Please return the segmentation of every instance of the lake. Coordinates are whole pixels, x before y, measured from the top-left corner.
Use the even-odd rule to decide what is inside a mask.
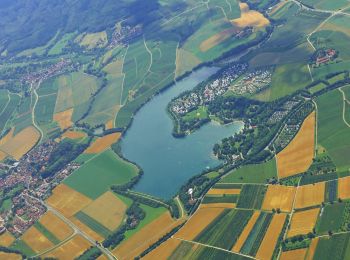
[[[129,160],[138,164],[143,169],[144,174],[139,182],[135,187],[135,190],[146,193],[165,199],[171,198],[188,179],[201,172],[208,167],[218,166],[221,162],[214,157],[212,153],[213,146],[223,138],[228,137],[241,130],[243,126],[243,122],[237,122],[227,125],[222,125],[212,122],[203,126],[198,130],[184,138],[174,138],[172,135],[173,123],[169,115],[166,110],[170,101],[184,91],[193,89],[196,85],[205,80],[215,73],[219,69],[211,67],[203,67],[177,83],[162,93],[156,96],[139,110],[135,116],[132,124],[121,141],[121,149],[123,156]]]

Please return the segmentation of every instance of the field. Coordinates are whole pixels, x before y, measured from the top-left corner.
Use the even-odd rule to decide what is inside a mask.
[[[271,213],[261,212],[258,218],[245,241],[244,242],[240,250],[241,253],[254,256],[256,255],[266,233],[273,218],[273,214]]]
[[[127,208],[127,205],[115,195],[111,192],[106,192],[90,204],[85,208],[84,208],[83,212],[107,228],[111,231],[113,231],[119,226],[122,221],[124,217],[125,212]]]
[[[66,217],[70,217],[77,213],[79,211],[86,206],[91,203],[91,199],[76,191],[64,184],[60,184],[53,190],[53,194],[47,199],[47,203],[51,206],[58,210],[60,212]]]
[[[182,241],[174,238],[170,238],[165,242],[145,256],[143,259],[148,260],[152,260],[157,258],[160,259],[168,259],[168,258],[180,244],[181,242]]]
[[[40,125],[43,125],[51,123],[53,119],[54,111],[56,100],[57,95],[55,94],[49,94],[51,95],[43,96],[39,96],[39,98],[37,104],[35,108],[35,118],[36,122]]]
[[[307,253],[307,249],[305,248],[301,249],[300,249],[288,251],[282,252],[280,259],[283,260],[304,260]]]
[[[66,129],[72,126],[73,122],[71,120],[73,112],[73,110],[72,108],[61,112],[55,113],[53,116],[53,120],[57,122],[61,129],[62,130]]]
[[[277,177],[276,163],[275,159],[274,159],[262,164],[257,164],[244,166],[236,170],[234,170],[227,175],[222,179],[221,178],[220,183],[266,183],[266,180],[273,177]]]
[[[260,213],[259,211],[255,211],[249,220],[247,224],[244,228],[237,241],[234,245],[231,250],[235,252],[240,252],[241,249],[243,245],[248,237],[260,215]]]
[[[0,112],[0,131],[4,131],[3,130],[5,127],[7,122],[13,114],[20,100],[20,98],[18,95],[14,94],[9,94],[10,99],[8,103],[5,104],[3,108]]]
[[[312,209],[303,211],[295,212],[292,217],[291,224],[287,234],[287,237],[292,237],[298,235],[305,235],[312,231],[316,224],[316,222],[318,218],[320,210],[319,208],[314,208],[316,209]]]
[[[78,220],[79,221],[101,237],[106,238],[111,234],[111,231],[93,218],[86,214],[82,211],[80,211],[74,215],[74,218]]]
[[[194,241],[204,244],[221,248],[228,250],[231,250],[238,238],[241,233],[251,217],[254,211],[245,210],[225,209],[221,214],[206,227],[195,237]],[[230,230],[230,232],[226,231]]]
[[[314,154],[315,132],[315,111],[306,118],[301,127],[299,131],[292,141],[281,152],[277,154],[277,160],[278,176],[281,178],[289,177],[297,174],[305,172],[309,167],[311,165]]]
[[[114,133],[101,137],[97,138],[85,151],[85,153],[92,154],[99,153],[104,151],[107,149],[120,138],[121,134],[119,133]]]
[[[316,85],[310,88],[309,91],[313,94],[325,88],[326,87],[328,86],[322,82],[320,83],[319,83]]]
[[[0,259],[13,260],[20,260],[22,259],[21,255],[16,254],[12,253],[7,253],[0,251]]]
[[[292,209],[294,199],[295,195],[296,189],[295,187],[290,187],[279,185],[269,185],[262,205],[262,209],[265,210],[279,209],[284,212],[290,212]]]
[[[71,217],[70,219],[78,228],[89,236],[96,241],[102,242],[105,238],[101,235],[99,234],[91,228],[86,224],[81,221],[77,218],[75,217]]]
[[[182,75],[186,72],[193,71],[191,70],[197,66],[197,65],[201,63],[201,61],[195,56],[191,53],[180,48],[181,49],[177,49],[176,56],[176,69],[175,76],[178,77]]]
[[[327,181],[325,187],[325,196],[324,201],[327,202],[332,202],[336,201],[338,197],[337,194],[338,184],[338,180],[329,180],[331,181]]]
[[[345,233],[347,234],[342,234],[336,235],[329,237],[324,237],[319,239],[316,250],[314,255],[314,259],[326,260],[327,259],[348,259],[350,255],[349,249],[349,245],[350,233]]]
[[[315,9],[332,10],[337,10],[345,7],[349,5],[349,2],[345,0],[331,1],[332,2],[325,0],[302,0],[301,2],[310,6],[314,7]]]
[[[23,234],[22,239],[25,243],[37,253],[41,252],[47,249],[48,249],[54,245],[50,240],[39,231],[36,227],[33,226],[30,228]]]
[[[346,177],[338,179],[338,197],[342,199],[349,199],[350,197],[350,188],[349,190],[350,184],[350,177]]]
[[[91,49],[99,47],[104,47],[107,43],[107,33],[104,31],[100,32],[92,33],[85,34],[79,42],[80,42],[80,45],[85,47],[89,49]]]
[[[120,244],[113,252],[118,258],[125,259],[129,259],[133,258],[137,256],[141,253],[160,238],[176,226],[180,224],[182,220],[175,221],[175,220],[171,218],[170,213],[167,211],[161,215],[148,224],[146,225],[130,238]]]
[[[222,208],[200,208],[189,220],[174,236],[180,238],[187,240],[193,240],[200,232],[220,215],[225,210]]]
[[[63,133],[62,138],[77,139],[85,138],[87,136],[86,133],[77,131],[73,131],[69,130]]]
[[[1,235],[0,236],[0,246],[3,246],[7,247],[9,246],[14,242],[15,238],[12,234],[7,231]]]
[[[47,213],[40,218],[39,222],[50,232],[61,241],[65,239],[73,233],[73,230],[64,222],[58,217],[50,211],[47,212]]]
[[[266,233],[257,253],[256,256],[259,259],[271,259],[279,237],[285,222],[287,214],[277,214],[275,215],[274,215],[272,220]]]
[[[130,163],[124,161],[111,150],[106,150],[106,151],[98,155],[84,164],[77,170],[72,173],[64,182],[68,186],[85,195],[92,199],[96,199],[104,193],[109,190],[110,186],[114,184],[123,184],[129,181],[130,179],[138,174],[138,169]]]
[[[316,238],[312,239],[312,240],[308,250],[306,260],[312,260],[314,256],[317,246],[319,239],[320,238]]]
[[[318,114],[318,128],[317,133],[318,139],[318,143],[324,147],[332,159],[337,168],[337,172],[347,172],[350,167],[350,163],[347,156],[350,152],[350,133],[349,128],[344,122],[342,118],[343,108],[342,95],[339,90],[334,90],[317,98]]]
[[[266,191],[267,187],[263,185],[257,185],[245,184],[247,185],[243,185],[237,205],[237,208],[258,209],[261,208]]]
[[[340,230],[341,227],[343,222],[343,216],[345,213],[345,203],[336,203],[334,204],[330,204],[325,206],[323,210],[322,214],[319,220],[316,230],[318,234],[325,234],[330,230],[334,232]]]
[[[26,128],[19,133],[14,136],[8,137],[9,136],[6,137],[7,141],[0,145],[0,150],[11,156],[17,160],[18,160],[31,149],[32,149],[35,144],[36,144],[40,137],[40,136],[39,132],[33,127],[31,126]]]
[[[304,208],[316,205],[320,205],[324,200],[325,188],[325,184],[326,183],[322,182],[320,183],[312,184],[298,187],[295,204],[295,208]]]
[[[73,259],[79,256],[87,249],[92,245],[80,235],[76,235],[71,239],[67,242],[50,252],[44,255],[44,257],[48,257],[60,259]]]
[[[207,194],[210,195],[225,195],[223,194],[231,195],[235,195],[240,193],[240,189],[217,189],[213,188],[209,190]]]
[[[266,18],[265,19],[264,15],[254,10],[249,10],[249,8],[248,4],[244,3],[240,3],[239,5],[241,10],[241,15],[240,17],[230,21],[232,22],[234,26],[236,26],[240,28],[244,28],[250,26],[254,28],[263,28],[269,25],[270,21]]]

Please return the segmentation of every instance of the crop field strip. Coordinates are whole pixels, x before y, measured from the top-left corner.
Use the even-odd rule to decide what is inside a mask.
[[[324,201],[327,202],[331,202],[336,201],[338,197],[337,194],[338,184],[338,180],[333,180],[326,182],[325,191],[325,196]]]
[[[296,193],[296,188],[294,187],[278,185],[269,185],[262,205],[262,209],[265,210],[279,209],[284,212],[291,212],[295,195]]]
[[[245,184],[242,188],[239,199],[237,204],[237,208],[256,209],[260,209],[262,205],[263,201],[267,188],[265,185]]]
[[[340,231],[341,228],[344,221],[343,219],[346,211],[345,210],[346,206],[345,203],[333,203],[335,204],[330,204],[326,205],[323,209],[322,215],[320,217],[318,221],[316,230],[317,234],[326,234],[330,231],[335,232]]]
[[[292,237],[298,235],[305,235],[312,231],[316,224],[316,222],[318,218],[320,210],[320,208],[313,208],[315,209],[310,209],[308,210],[295,212],[292,216],[290,227],[287,232],[287,237]]]
[[[300,249],[293,250],[282,252],[281,257],[280,255],[280,260],[300,260],[305,259],[305,257],[307,253],[307,248],[304,248]]]

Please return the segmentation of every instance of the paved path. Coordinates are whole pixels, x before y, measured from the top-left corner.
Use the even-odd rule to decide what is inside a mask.
[[[36,88],[31,85],[31,89],[35,97],[35,101],[32,110],[32,123],[34,127],[38,130],[40,134],[40,138],[38,142],[38,144],[40,144],[43,138],[43,132],[40,127],[36,124],[35,115],[35,109],[39,99],[39,97],[37,93]],[[38,88],[40,86],[41,82],[39,82],[38,84]]]

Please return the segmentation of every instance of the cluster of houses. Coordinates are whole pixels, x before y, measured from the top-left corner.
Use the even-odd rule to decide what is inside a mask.
[[[280,122],[285,116],[289,114],[289,113],[296,105],[300,103],[300,101],[287,101],[280,110],[274,112],[271,116],[268,121],[268,124],[274,124]]]
[[[173,101],[171,105],[171,111],[176,114],[183,115],[194,109],[200,105],[206,103],[213,101],[216,97],[222,95],[227,92],[233,81],[234,81],[247,71],[248,65],[244,63],[240,63],[238,64],[234,64],[222,72],[220,77],[212,81],[205,85],[205,87],[186,94]]]
[[[124,46],[124,47],[134,38],[142,34],[142,26],[138,25],[134,27],[128,25],[126,26],[121,26],[114,31],[111,38],[108,48],[111,49],[117,46]]]
[[[230,90],[234,92],[237,95],[253,94],[256,93],[271,84],[272,74],[271,70],[265,69],[267,70],[262,70],[258,69],[258,70],[253,71],[246,74],[240,79],[231,86],[230,85]]]
[[[41,178],[40,174],[45,168],[52,153],[56,147],[57,143],[49,140],[33,149],[19,161],[15,163],[11,166],[7,166],[7,173],[0,180],[0,189],[9,191],[18,190],[17,192],[14,192],[10,198],[12,203],[11,208],[7,210],[3,210],[0,214],[0,220],[2,220],[3,224],[0,223],[0,233],[2,229],[1,227],[5,228],[13,234],[19,236],[39,219],[46,211],[45,207],[37,200],[32,198],[31,196],[44,200],[51,195],[51,190],[71,174],[74,170],[78,169],[80,165],[76,163],[71,163],[67,165],[61,170],[50,177],[45,179]]]
[[[21,80],[22,83],[31,84],[35,84],[39,82],[42,82],[47,79],[56,75],[60,74],[69,69],[73,69],[74,67],[70,59],[64,59],[62,58],[59,62],[37,72],[31,73],[27,75],[24,76]]]
[[[321,66],[319,65],[325,64],[335,59],[337,55],[337,54],[336,50],[331,48],[328,49],[324,50],[322,50],[318,51],[315,63],[316,66]]]

